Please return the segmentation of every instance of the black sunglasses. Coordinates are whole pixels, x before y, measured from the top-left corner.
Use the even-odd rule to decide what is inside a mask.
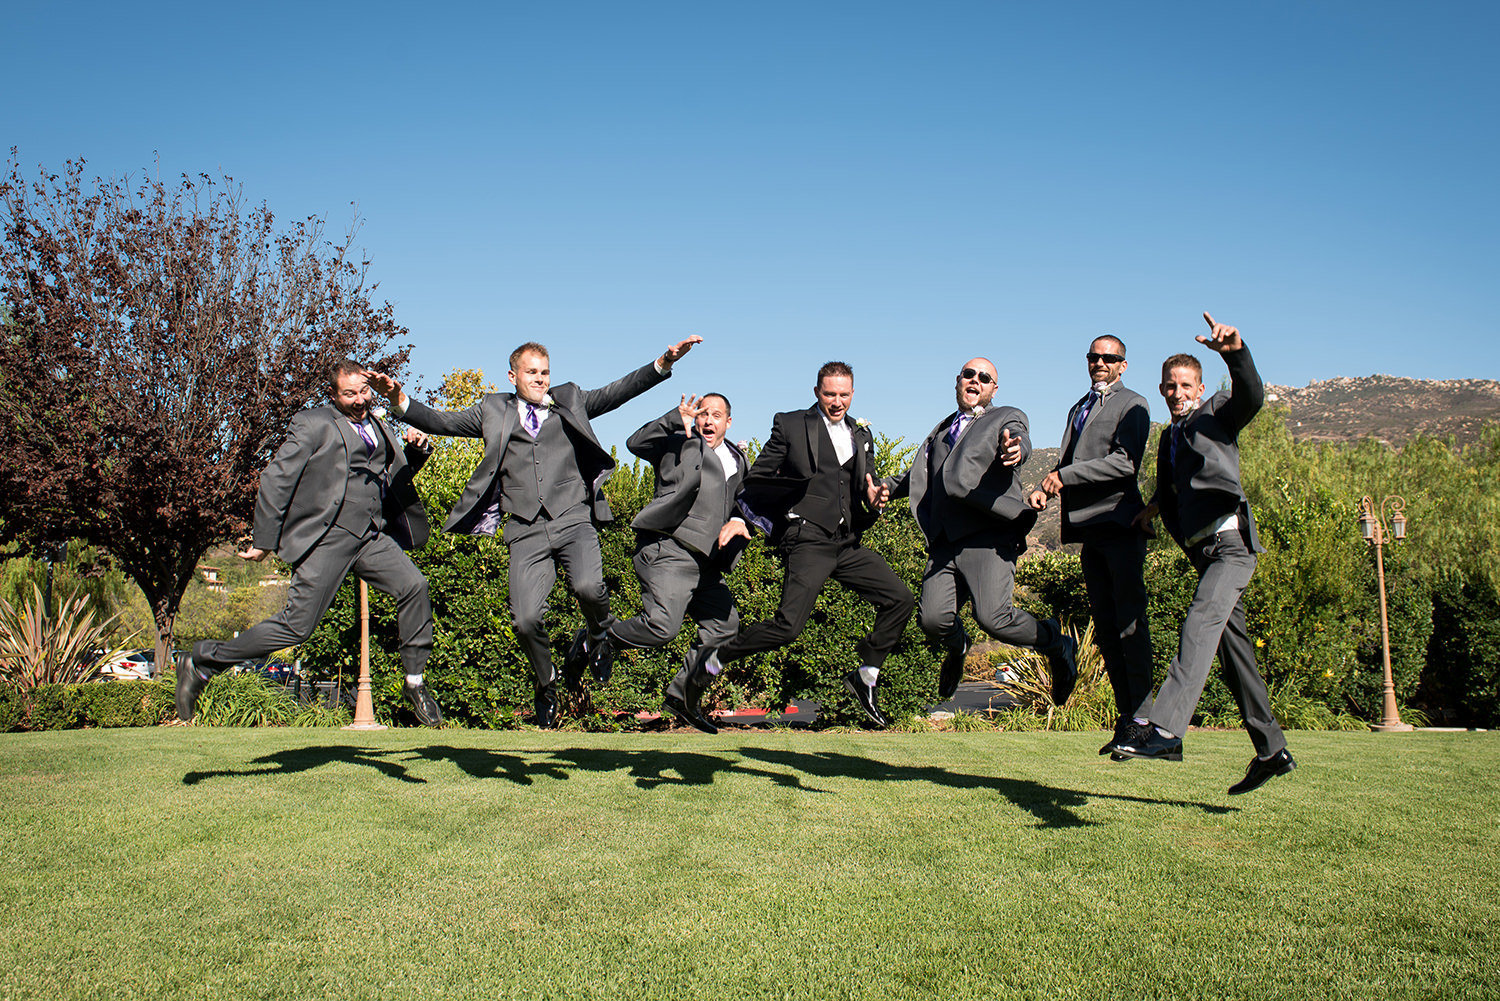
[[[1085,357],[1090,364],[1096,363],[1101,360],[1109,364],[1113,364],[1121,362],[1125,360],[1124,356],[1111,353],[1106,353],[1088,352]]]
[[[976,379],[982,384],[987,385],[996,381],[988,372],[977,370],[973,368],[964,368],[960,374],[960,378],[971,379]]]

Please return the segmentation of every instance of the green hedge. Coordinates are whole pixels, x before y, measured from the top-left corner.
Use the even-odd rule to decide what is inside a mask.
[[[13,689],[0,689],[0,730],[51,730],[96,727],[112,728],[158,725],[175,713],[174,686],[162,682],[122,681],[40,686],[30,693],[29,699]]]

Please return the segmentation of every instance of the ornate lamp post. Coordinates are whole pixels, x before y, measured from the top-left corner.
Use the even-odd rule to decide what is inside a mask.
[[[1391,665],[1386,594],[1383,564],[1382,547],[1388,541],[1405,539],[1407,521],[1404,515],[1404,498],[1394,494],[1384,498],[1377,509],[1371,497],[1367,495],[1361,499],[1359,522],[1361,537],[1374,548],[1376,557],[1383,650],[1383,721],[1378,724],[1371,724],[1371,729],[1378,732],[1412,731],[1413,727],[1401,721],[1395,697]],[[1390,535],[1388,540],[1385,529],[1387,504],[1390,506]]]

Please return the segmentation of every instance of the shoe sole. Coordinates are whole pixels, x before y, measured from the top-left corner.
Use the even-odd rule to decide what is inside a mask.
[[[1115,753],[1121,754],[1129,758],[1135,758],[1147,760],[1183,761],[1183,756],[1181,750],[1158,755],[1140,753],[1124,747],[1120,747],[1115,749]]]

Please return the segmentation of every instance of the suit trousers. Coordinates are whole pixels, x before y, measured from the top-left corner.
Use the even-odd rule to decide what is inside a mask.
[[[779,545],[785,566],[781,602],[774,617],[751,625],[717,651],[720,661],[728,661],[789,644],[800,634],[812,612],[824,582],[832,578],[871,603],[877,611],[872,631],[855,646],[862,666],[880,667],[897,644],[915,604],[912,592],[883,559],[860,545],[857,536],[841,532],[831,534],[801,518],[789,525]]]
[[[422,675],[433,646],[433,616],[426,579],[391,536],[373,531],[359,537],[335,525],[293,569],[284,609],[230,640],[198,642],[191,651],[195,662],[212,671],[306,642],[332,603],[345,577],[352,572],[372,586],[396,599],[401,661],[406,674]]]
[[[942,640],[949,649],[959,649],[966,639],[958,615],[964,602],[972,598],[975,621],[989,634],[1005,643],[1048,650],[1057,644],[1061,636],[1031,614],[1013,605],[1014,580],[1018,546],[1008,534],[981,532],[957,542],[946,540],[931,543],[921,591],[919,623],[923,631]]]
[[[509,600],[514,632],[534,671],[538,690],[555,685],[556,678],[545,621],[550,593],[556,581],[557,566],[560,562],[566,572],[570,590],[577,599],[591,635],[603,631],[612,621],[597,532],[591,521],[580,521],[560,526],[544,516],[531,523],[508,523],[504,539],[509,551]]]
[[[1147,615],[1147,594],[1143,579],[1147,540],[1142,533],[1127,529],[1082,544],[1081,564],[1095,636],[1112,688],[1119,717],[1149,718],[1152,707],[1151,699],[1153,658]]]
[[[641,587],[642,613],[627,620],[616,620],[607,628],[611,640],[619,647],[653,648],[665,645],[677,635],[686,613],[699,623],[696,646],[720,646],[733,638],[738,630],[739,618],[730,592],[719,572],[704,555],[695,552],[671,536],[643,532],[633,563]]]
[[[1186,732],[1217,652],[1224,678],[1234,697],[1258,756],[1267,757],[1286,747],[1284,736],[1270,709],[1267,686],[1256,668],[1253,645],[1246,631],[1243,595],[1257,564],[1242,531],[1230,529],[1186,548],[1186,552],[1199,575],[1199,583],[1184,620],[1178,652],[1159,690],[1150,716],[1151,722],[1179,736]]]

